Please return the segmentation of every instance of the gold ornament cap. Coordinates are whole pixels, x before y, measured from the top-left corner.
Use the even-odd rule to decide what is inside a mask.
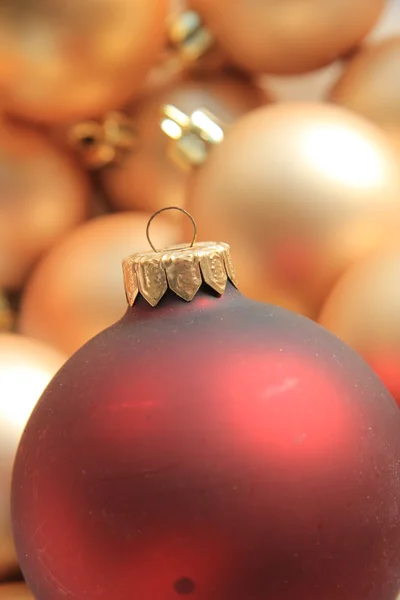
[[[184,64],[195,62],[204,56],[215,45],[215,40],[210,30],[206,28],[199,14],[191,10],[185,10],[172,20],[169,26],[168,36],[168,40],[171,47],[176,50]]]
[[[222,242],[204,242],[196,243],[197,233],[196,223],[191,215],[183,209],[178,207],[167,207],[156,212],[148,222],[146,234],[152,250],[134,254],[123,261],[123,272],[126,295],[128,303],[132,307],[139,293],[152,307],[156,307],[168,289],[187,302],[192,301],[203,283],[207,284],[221,296],[225,291],[228,280],[237,288],[237,283],[229,245]],[[178,210],[184,213],[192,222],[194,229],[193,239],[190,246],[183,244],[176,247],[159,250],[155,248],[150,238],[149,232],[151,223],[156,216],[167,210]]]

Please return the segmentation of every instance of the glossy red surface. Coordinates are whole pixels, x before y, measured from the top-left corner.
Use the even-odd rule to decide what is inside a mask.
[[[181,595],[206,600],[395,600],[400,587],[400,412],[387,391],[361,358],[315,323],[278,308],[249,301],[231,287],[221,299],[204,290],[189,304],[169,295],[154,310],[140,300],[121,321],[92,340],[66,363],[40,400],[23,435],[14,470],[12,505],[15,539],[23,572],[37,600],[128,600],[177,600]]]

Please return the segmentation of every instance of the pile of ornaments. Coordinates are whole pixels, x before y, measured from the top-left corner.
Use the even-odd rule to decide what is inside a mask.
[[[241,291],[247,298],[294,311],[326,327],[359,353],[373,370],[364,371],[352,354],[343,354],[356,379],[334,372],[348,395],[352,385],[371,398],[371,416],[381,394],[387,413],[374,412],[375,462],[365,459],[365,472],[374,473],[378,492],[364,516],[368,531],[363,538],[353,539],[351,503],[341,506],[348,533],[336,525],[344,546],[353,552],[371,545],[369,561],[338,565],[325,523],[315,522],[314,546],[320,546],[327,572],[308,561],[299,562],[301,529],[314,519],[306,494],[299,501],[303,517],[296,516],[296,534],[290,533],[294,518],[287,506],[285,530],[263,529],[253,546],[257,523],[238,523],[238,539],[246,540],[246,584],[237,577],[226,588],[213,583],[216,571],[240,570],[233,540],[225,542],[222,518],[212,535],[203,529],[194,554],[179,530],[172,541],[165,523],[156,541],[149,539],[134,560],[140,573],[133,596],[146,600],[171,600],[185,594],[203,600],[257,600],[294,598],[316,600],[395,600],[400,587],[400,561],[389,553],[400,550],[399,533],[392,522],[400,503],[388,499],[399,479],[400,448],[391,443],[397,430],[387,423],[399,419],[373,371],[400,404],[400,0],[332,0],[322,1],[192,0],[185,7],[165,0],[35,0],[29,4],[16,2],[0,13],[0,600],[26,600],[34,598],[22,580],[12,534],[10,503],[12,468],[23,430],[42,392],[62,365],[93,337],[120,319],[127,309],[121,270],[122,258],[147,249],[146,225],[153,213],[173,205],[188,210],[197,223],[199,241],[218,240],[229,243]],[[106,597],[117,600],[128,597],[132,556],[128,552],[130,531],[116,555],[106,555],[107,536],[122,526],[117,511],[130,515],[123,499],[110,499],[86,518],[99,527],[100,561],[111,570],[94,581],[86,554],[96,550],[83,535],[80,562],[85,578],[67,554],[85,527],[85,515],[75,507],[82,524],[62,522],[56,533],[66,552],[51,553],[44,530],[57,521],[57,506],[63,506],[62,490],[49,474],[40,490],[39,473],[32,486],[34,499],[47,489],[46,515],[31,505],[33,528],[18,522],[17,537],[29,530],[33,559],[26,552],[24,573],[36,586],[37,600],[91,600]],[[348,465],[325,484],[335,525],[335,489],[339,496],[345,479],[360,478],[348,421],[345,435],[341,429],[346,416],[334,402],[323,408],[333,424],[303,452],[319,452],[324,459],[336,452],[337,463]],[[179,212],[167,211],[152,224],[152,236],[158,248],[173,247],[191,239],[191,223]],[[93,406],[102,393],[94,373],[82,368],[75,377],[92,380],[83,433],[100,444],[90,459],[107,462],[107,430],[91,430],[101,418]],[[294,486],[299,455],[276,442],[275,484],[281,486],[279,467]],[[261,431],[237,402],[232,410],[243,422],[240,441],[248,451]],[[340,342],[317,342],[310,333],[308,352],[340,364]],[[202,575],[205,592],[184,570],[164,592],[164,578],[181,561]],[[309,385],[301,393],[335,395],[309,365]],[[381,527],[386,543],[377,544],[372,521],[383,519],[378,503],[393,519]],[[261,565],[262,534],[272,539],[278,551]],[[352,572],[363,578],[366,563],[377,578],[342,586]],[[105,346],[96,355],[104,371],[115,362]],[[21,462],[42,449],[28,441],[20,447]],[[280,576],[268,589],[259,578],[262,567]],[[309,489],[322,460],[303,475],[302,486]],[[283,393],[298,385],[300,377],[276,384],[276,393]],[[261,510],[254,491],[248,490],[249,516]],[[248,376],[235,384],[244,395],[258,377]],[[204,513],[213,514],[215,500],[203,489]],[[276,519],[280,497],[269,490],[270,508]],[[53,449],[71,434],[61,428],[50,445]],[[247,351],[256,367],[260,359],[256,343]],[[235,497],[245,475],[229,481]],[[79,385],[63,383],[69,394],[82,394]],[[112,483],[124,488],[125,466]],[[154,338],[154,362],[163,354],[156,348],[163,332]],[[207,442],[199,435],[197,451],[207,453]],[[63,579],[52,567],[64,560]],[[63,397],[57,410],[68,420]],[[315,504],[328,501],[316,489]],[[28,522],[31,516],[27,507],[18,509]],[[281,457],[291,454],[291,472]],[[378,551],[384,552],[381,565],[374,563]],[[157,396],[158,388],[153,379],[148,388]],[[271,422],[282,427],[282,420],[273,414]],[[371,429],[364,413],[365,438]],[[151,485],[157,465],[146,476]],[[176,468],[165,459],[162,470]],[[50,459],[42,469],[53,473]],[[106,514],[109,529],[100,528]],[[250,335],[243,324],[242,340]],[[122,376],[119,393],[127,382]],[[156,379],[159,365],[150,374]]]

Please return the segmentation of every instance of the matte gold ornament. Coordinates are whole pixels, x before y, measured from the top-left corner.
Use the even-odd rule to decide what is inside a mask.
[[[126,308],[126,302],[122,288],[121,260],[133,250],[147,247],[145,231],[149,216],[145,213],[118,213],[97,218],[77,229],[50,252],[38,267],[29,282],[23,298],[19,327],[23,333],[47,342],[66,353],[71,354],[97,333],[114,322],[122,316]],[[179,236],[179,229],[161,217],[154,225],[154,237],[161,246],[176,244]]]
[[[17,289],[21,287],[34,264],[48,250],[64,235],[80,223],[88,216],[91,191],[88,179],[72,157],[43,134],[31,128],[3,122],[0,126],[0,287],[7,289]]]
[[[2,333],[0,337],[0,582],[18,571],[18,565],[15,553],[10,520],[10,511],[9,502],[12,466],[21,434],[30,415],[37,401],[49,382],[67,358],[55,350],[35,340],[29,339],[19,335]],[[12,598],[12,596],[2,596],[2,589],[0,585],[0,598]]]
[[[378,18],[385,0],[313,0],[305,2],[301,0],[291,0],[284,2],[273,0],[237,0],[233,3],[229,0],[189,0],[190,7],[197,11],[203,17],[205,24],[214,34],[218,42],[232,60],[244,68],[253,71],[281,74],[301,73],[313,70],[332,62],[356,46],[369,32]]]
[[[224,73],[208,77],[180,77],[145,94],[126,114],[131,120],[137,136],[135,147],[130,154],[125,154],[118,164],[109,166],[101,174],[101,182],[111,204],[119,210],[136,209],[152,212],[171,205],[185,206],[187,178],[192,165],[184,161],[184,169],[177,169],[169,159],[169,154],[177,145],[191,150],[196,158],[192,160],[201,162],[205,158],[204,141],[195,135],[186,136],[176,143],[176,137],[182,134],[179,123],[164,120],[162,110],[163,105],[173,106],[184,120],[195,113],[201,120],[202,114],[212,113],[220,124],[218,134],[223,136],[223,128],[231,125],[240,117],[270,100],[267,94],[246,78]],[[175,138],[171,143],[163,130],[167,128],[168,134]],[[204,121],[198,124],[198,130],[207,128]],[[210,121],[208,124],[215,128]]]
[[[28,3],[23,0],[8,3],[0,15],[0,83],[2,90],[2,99],[10,113],[35,121],[54,124],[101,116],[105,112],[119,107],[138,91],[147,72],[154,62],[163,45],[165,34],[165,21],[168,5],[167,0],[66,0],[38,0]]]
[[[342,277],[327,300],[319,319],[320,323],[337,335],[362,355],[381,378],[395,399],[400,405],[400,251],[399,246],[396,250],[377,254],[357,264]]]
[[[35,600],[32,594],[28,588],[24,583],[13,583],[7,584],[0,585],[0,600]]]
[[[195,171],[190,186],[188,209],[196,220],[203,239],[226,239],[231,248],[242,290],[250,297],[284,306],[313,317],[317,316],[321,305],[337,279],[350,265],[376,249],[391,243],[397,238],[400,225],[400,173],[398,155],[385,136],[377,127],[341,108],[322,104],[287,103],[274,105],[256,110],[243,117],[226,133],[222,143],[212,146],[204,165]]]
[[[331,92],[332,101],[364,116],[383,128],[400,148],[400,35],[373,45],[367,46],[358,53],[349,63],[344,73]]]

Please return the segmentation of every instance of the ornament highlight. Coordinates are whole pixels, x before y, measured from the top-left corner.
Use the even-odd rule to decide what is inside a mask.
[[[149,216],[141,213],[120,213],[105,216],[92,220],[77,229],[50,252],[40,264],[32,276],[23,296],[19,326],[20,332],[48,343],[69,355],[73,353],[84,343],[123,315],[126,305],[124,294],[121,288],[122,276],[120,267],[122,259],[134,248],[138,250],[146,244],[145,229]],[[155,225],[155,235],[162,245],[170,245],[178,241],[179,231],[174,225],[161,219]]]
[[[319,598],[330,600],[393,600],[400,586],[400,524],[398,506],[400,472],[400,413],[393,399],[365,362],[342,342],[312,321],[277,307],[245,299],[228,279],[227,246],[213,243],[160,250],[161,241],[152,234],[154,250],[137,254],[124,262],[128,299],[137,279],[138,284],[124,317],[85,345],[63,367],[41,397],[24,432],[15,462],[12,493],[13,526],[22,570],[37,600],[63,600],[67,589],[71,600],[99,595],[117,600],[133,598],[175,600],[181,595],[220,600],[283,600]],[[224,275],[225,292],[204,282],[209,265],[214,276]],[[158,289],[164,276],[168,286],[162,298],[148,297],[148,288]],[[45,546],[51,567],[38,551]]]
[[[33,408],[47,385],[52,378],[65,361],[65,357],[53,349],[39,342],[14,334],[0,333],[0,582],[9,576],[18,572],[18,565],[12,535],[10,517],[10,492],[12,467],[20,437]],[[2,598],[2,589],[0,585],[0,598]],[[7,598],[12,598],[11,593]]]
[[[400,309],[399,292],[400,270],[400,251],[397,247],[395,251],[380,253],[357,264],[342,277],[330,295],[319,318],[320,323],[337,335],[362,355],[380,377],[400,405]]]
[[[54,245],[60,238],[86,218],[89,212],[90,187],[87,177],[79,168],[71,156],[51,142],[44,134],[30,128],[3,122],[0,126],[0,286],[6,289],[18,289],[24,284],[30,270],[40,257]]]
[[[243,292],[250,297],[290,308],[314,318],[335,282],[349,266],[375,250],[397,240],[400,223],[400,175],[398,155],[383,133],[365,120],[341,108],[324,104],[282,103],[258,109],[244,116],[227,132],[221,144],[212,146],[206,161],[194,174],[191,182],[187,206],[197,221],[202,239],[217,239],[221,236],[229,242]]]
[[[31,121],[55,124],[96,117],[121,106],[139,90],[145,76],[161,51],[165,35],[165,21],[168,5],[167,0],[84,0],[38,0],[33,3],[13,3],[0,14],[0,36],[2,40],[0,51],[0,83],[2,90],[2,98],[8,111]]]
[[[283,3],[272,0],[236,0],[233,6],[231,0],[190,0],[189,5],[203,17],[205,24],[214,34],[218,42],[232,60],[245,69],[252,71],[280,74],[291,74],[311,71],[326,65],[350,51],[367,35],[377,20],[385,4],[384,0],[323,0],[312,0],[308,2],[301,0],[290,0]]]

